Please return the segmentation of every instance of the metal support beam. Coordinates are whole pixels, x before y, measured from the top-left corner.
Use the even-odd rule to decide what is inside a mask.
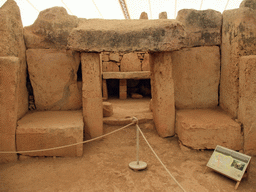
[[[41,12],[28,0],[26,0],[36,11]]]
[[[124,16],[126,20],[127,19],[130,19],[130,15],[126,4],[125,0],[119,0],[120,5]]]
[[[226,10],[228,6],[229,2],[229,0],[227,0],[226,6],[225,6],[224,10]]]
[[[174,19],[176,19],[177,13],[177,0],[175,0],[175,6],[174,15]]]
[[[73,13],[72,12],[63,0],[61,0],[62,3],[69,12],[73,15]]]
[[[152,19],[152,13],[151,4],[150,0],[148,0],[149,6],[150,15],[150,19]]]
[[[92,0],[93,3],[98,12],[102,18],[103,20],[104,18],[97,6],[94,0]]]
[[[201,0],[200,9],[201,11],[202,9],[203,1],[205,0]]]

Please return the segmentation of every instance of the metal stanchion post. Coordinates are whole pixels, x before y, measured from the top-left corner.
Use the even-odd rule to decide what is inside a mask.
[[[139,161],[139,134],[138,123],[138,119],[135,117],[134,116],[132,120],[135,122],[136,122],[136,161],[131,162],[129,165],[130,168],[134,170],[143,170],[147,168],[147,163],[143,162],[144,161]]]

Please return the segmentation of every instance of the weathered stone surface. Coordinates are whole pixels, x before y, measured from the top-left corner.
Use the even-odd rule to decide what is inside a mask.
[[[85,138],[87,139],[97,137],[102,135],[103,133],[103,107],[102,100],[101,83],[100,60],[99,54],[95,53],[81,53],[81,58],[83,81],[83,93],[82,97],[83,105],[83,115],[85,126]]]
[[[256,1],[254,0],[243,0],[240,5],[240,8],[246,7],[251,8],[251,9],[256,10]]]
[[[235,117],[237,117],[238,104],[239,80],[238,71],[239,61],[239,57],[244,56],[256,54],[256,12],[249,8],[240,8],[236,9],[224,11],[223,16],[222,40],[221,49],[221,69],[220,92],[220,105],[223,109],[227,111]]]
[[[111,103],[109,102],[103,102],[103,117],[109,117],[113,115],[113,107]]]
[[[162,12],[160,13],[159,14],[159,19],[167,19],[167,12]]]
[[[119,72],[119,66],[114,62],[108,61],[110,62],[102,62],[102,71],[105,72]]]
[[[0,93],[1,97],[0,102],[0,151],[16,151],[15,138],[16,125],[17,121],[18,111],[18,102],[17,104],[18,96],[17,98],[18,92],[18,85],[20,66],[20,61],[18,57],[0,57]],[[0,163],[12,161],[17,161],[17,154],[0,154]]]
[[[21,119],[18,122],[16,137],[17,150],[22,151],[52,148],[67,145],[72,144],[83,141],[83,119],[81,111],[41,111],[27,114]],[[83,152],[83,143],[75,146],[41,152],[26,153],[22,153],[23,155],[36,156],[82,156]]]
[[[137,55],[137,53],[127,53],[129,54],[124,54],[122,59],[121,62],[120,67],[120,71],[124,72],[141,71],[141,69],[142,69],[140,60]]]
[[[174,89],[174,83],[172,77],[172,65],[171,52],[163,52],[161,53],[155,53],[150,55],[150,65],[152,73],[151,83],[152,95],[152,99],[153,115],[154,121],[158,134],[162,137],[174,136],[175,113]]]
[[[243,125],[244,131],[244,152],[247,154],[252,155],[256,155],[256,100],[256,64],[255,66],[256,60],[256,56],[254,55],[250,55],[252,56],[244,56],[240,58],[239,69],[239,97],[240,95],[239,101],[238,116],[239,122],[240,120]]]
[[[103,54],[102,57],[102,61],[104,62],[108,62],[109,60],[109,55],[105,54]]]
[[[131,98],[136,99],[142,99],[143,97],[143,95],[136,93],[132,93],[131,96]]]
[[[150,71],[138,71],[134,72],[103,72],[103,79],[150,79],[151,73]]]
[[[148,14],[146,12],[142,12],[139,19],[144,19],[148,20]]]
[[[195,46],[216,45],[220,45],[221,43],[221,35],[222,19],[222,15],[220,12],[213,10],[207,9],[209,10],[207,10],[184,9],[179,11],[176,20],[180,21],[185,26],[185,30],[187,34],[187,37],[186,42],[187,46]]]
[[[120,58],[118,53],[110,53],[109,58],[111,61],[120,62]]]
[[[137,20],[109,20],[93,19],[91,20],[84,20],[80,22],[78,27],[72,30],[69,37],[68,42],[69,48],[74,50],[81,51],[91,52],[114,51],[112,52],[124,51],[128,52],[135,51],[170,51],[177,50],[184,46],[185,33],[183,25],[179,22],[175,20],[143,20],[145,19]]]
[[[73,110],[80,109],[82,105],[82,97],[79,91],[77,84],[77,73],[80,62],[79,54],[71,51],[62,50],[46,49],[27,49],[27,57],[28,69],[32,86],[34,91],[35,105],[38,110]]]
[[[186,146],[191,147],[195,149],[215,149],[216,145],[220,145],[234,150],[241,150],[243,147],[243,138],[240,125],[236,122],[228,115],[220,109],[200,109],[192,110],[188,109],[186,110],[178,110],[176,113],[176,126],[175,131],[178,135],[180,141]]]
[[[19,75],[18,84],[18,96],[17,94],[18,100],[15,102],[18,102],[18,117],[16,118],[21,118],[28,110],[28,95],[26,85],[26,57],[25,52],[26,50],[23,35],[23,27],[21,19],[19,7],[17,6],[16,2],[12,0],[8,0],[0,9],[0,57],[10,56],[14,56],[20,59]]]
[[[145,53],[144,58],[142,62],[142,71],[150,71],[149,56],[149,54],[147,53]]]
[[[218,90],[220,78],[220,52],[218,46],[202,46],[204,47],[186,48],[179,51],[172,52],[173,77],[174,81],[175,95],[175,100],[176,108],[181,109],[203,108],[207,108],[216,107],[218,104]]]
[[[38,17],[34,24],[30,26],[24,28],[24,35],[27,49],[42,48],[46,49],[50,48],[57,49],[65,49],[67,45],[67,39],[72,29],[78,26],[79,21],[77,17],[69,15],[66,10],[62,7],[53,7],[40,12]]]

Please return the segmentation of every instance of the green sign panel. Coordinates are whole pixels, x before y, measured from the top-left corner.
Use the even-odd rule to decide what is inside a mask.
[[[210,159],[208,163],[207,162],[207,167],[208,167],[228,177],[237,181],[241,181],[242,178],[245,172],[250,161],[251,157],[241,153],[225,148],[226,147],[217,146]]]

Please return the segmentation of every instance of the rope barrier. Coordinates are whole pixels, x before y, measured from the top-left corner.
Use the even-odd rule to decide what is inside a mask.
[[[81,142],[76,143],[62,146],[52,148],[44,149],[35,150],[25,151],[0,151],[0,154],[10,154],[25,153],[40,152],[44,151],[48,151],[58,149],[69,147],[81,144],[88,143],[95,140],[102,138],[117,132],[122,130],[134,124],[135,123],[133,120],[133,122],[123,127],[121,127],[121,128],[106,134],[92,139]]]
[[[138,125],[137,123],[136,126],[138,130],[139,130],[142,136],[149,147],[154,155],[155,155],[158,160],[167,172],[176,183],[183,191],[183,192],[187,192],[186,191],[179,183],[175,178],[170,172],[158,156],[147,140],[145,136],[142,131]]]

